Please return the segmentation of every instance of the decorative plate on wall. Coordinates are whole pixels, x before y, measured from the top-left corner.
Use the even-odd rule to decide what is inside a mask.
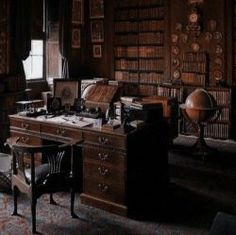
[[[176,34],[172,34],[171,37],[171,42],[173,43],[177,43],[178,41],[178,35]]]
[[[215,71],[214,72],[214,76],[215,80],[220,81],[218,80],[222,80],[222,72],[218,70],[217,70]]]
[[[214,62],[215,62],[216,65],[220,67],[224,66],[223,65],[223,63],[222,58],[218,57],[216,57]]]
[[[223,49],[221,45],[217,44],[219,45],[216,45],[216,49],[215,52],[217,55],[221,55],[223,53]]]
[[[210,32],[206,32],[205,35],[204,39],[206,40],[204,41],[210,42],[213,36]]]
[[[221,32],[214,32],[213,35],[214,39],[217,40],[221,40],[223,37]]]
[[[175,46],[172,46],[171,52],[173,53],[171,54],[178,55],[180,50],[179,51],[179,47]]]
[[[176,67],[178,67],[180,64],[180,60],[178,58],[174,58],[173,60],[172,58],[172,65]]]
[[[198,52],[200,48],[199,44],[197,43],[193,43],[192,42],[191,47],[194,52]]]
[[[188,41],[188,35],[184,33],[183,32],[180,36],[182,42],[185,43]]]
[[[179,79],[181,74],[180,71],[181,70],[175,70],[173,73],[173,78],[178,79]]]

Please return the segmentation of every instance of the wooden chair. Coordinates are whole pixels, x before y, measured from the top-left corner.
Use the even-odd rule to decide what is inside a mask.
[[[11,140],[6,141],[11,149],[13,157],[12,187],[14,200],[14,208],[13,215],[18,215],[17,208],[17,198],[18,190],[21,192],[26,193],[30,199],[31,203],[32,223],[32,233],[36,233],[36,207],[37,199],[42,195],[46,193],[50,193],[50,203],[54,203],[52,194],[56,192],[63,191],[70,189],[71,191],[71,206],[70,204],[71,216],[74,218],[78,218],[74,212],[74,201],[75,197],[74,182],[73,150],[73,144],[34,146],[27,146],[19,143],[13,144]],[[42,164],[37,166],[35,164],[35,158],[40,155],[42,158]],[[24,158],[30,158],[30,167],[27,168],[26,159]]]

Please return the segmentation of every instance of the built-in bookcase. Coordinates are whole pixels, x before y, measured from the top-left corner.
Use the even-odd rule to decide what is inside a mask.
[[[115,80],[125,83],[133,83],[138,84],[138,91],[139,95],[149,95],[156,94],[157,90],[156,85],[157,85],[165,80],[165,29],[166,11],[165,0],[148,0],[144,1],[134,0],[116,0],[115,3],[114,26],[115,36],[114,40],[115,76]]]

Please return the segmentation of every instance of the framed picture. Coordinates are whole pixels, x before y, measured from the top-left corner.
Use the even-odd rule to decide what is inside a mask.
[[[73,106],[74,104],[74,100],[80,97],[80,81],[76,80],[68,79],[63,79],[57,78],[59,79],[54,79],[54,87],[53,85],[54,91],[54,97],[60,98],[61,100],[61,105],[64,106],[70,104],[68,105]]]
[[[104,0],[90,0],[90,18],[94,19],[99,18],[104,18]]]
[[[101,58],[102,56],[102,46],[100,45],[93,45],[93,57],[96,58]]]
[[[83,0],[73,0],[72,3],[72,23],[75,24],[82,24],[83,22]]]
[[[95,21],[91,21],[91,41],[94,42],[103,42],[104,40],[104,34],[103,21],[101,20],[93,20]]]
[[[81,36],[80,33],[80,29],[72,29],[72,32],[71,45],[72,48],[80,48],[80,40]]]

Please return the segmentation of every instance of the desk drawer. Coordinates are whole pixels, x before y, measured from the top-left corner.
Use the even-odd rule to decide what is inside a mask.
[[[29,145],[41,145],[41,139],[39,137],[28,134],[22,133],[11,131],[11,137],[17,137],[21,138],[18,140],[22,143]]]
[[[96,144],[103,146],[107,146],[115,148],[124,149],[126,148],[126,139],[124,136],[112,135],[107,134],[102,132],[97,133],[95,132],[84,132],[84,141]]]
[[[10,125],[13,127],[21,128],[22,130],[31,131],[40,132],[40,123],[35,123],[34,121],[34,123],[27,120],[26,120],[10,119]]]
[[[82,132],[80,130],[76,129],[72,129],[60,126],[61,125],[43,124],[42,123],[41,130],[42,134],[45,133],[49,134],[54,135],[57,137],[70,138],[76,140],[81,140],[82,138]]]
[[[123,152],[117,151],[113,149],[96,147],[91,146],[87,145],[83,145],[83,155],[85,160],[94,160],[99,162],[100,163],[104,164],[113,165],[117,167],[119,169],[124,169],[125,160],[125,156]]]
[[[85,178],[84,181],[84,193],[98,198],[107,200],[112,202],[117,203],[125,204],[125,189],[124,185],[114,184],[108,183],[110,182],[105,182],[101,180],[95,180],[91,178]]]
[[[112,166],[101,164],[95,161],[84,161],[84,166],[83,164],[84,170],[84,177],[87,178],[92,178],[99,181],[105,181],[111,183],[109,184],[114,184],[123,185],[124,183],[124,176],[125,172],[122,166],[121,169],[120,169],[115,166]]]

